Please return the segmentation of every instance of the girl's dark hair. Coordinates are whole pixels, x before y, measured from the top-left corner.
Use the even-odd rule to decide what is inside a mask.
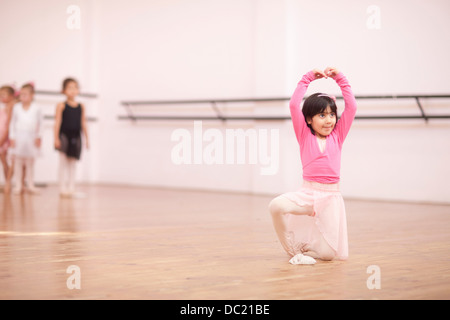
[[[21,88],[22,89],[29,89],[31,92],[32,93],[34,94],[35,92],[35,88],[33,83],[28,83],[24,84]]]
[[[67,78],[63,80],[62,89],[63,93],[67,87],[69,83],[73,82],[77,84],[78,86],[78,83],[76,79],[72,78]]]
[[[307,126],[309,127],[313,135],[316,135],[310,124],[307,123],[308,118],[312,118],[316,115],[326,111],[327,107],[329,106],[331,110],[336,116],[336,122],[338,121],[337,108],[335,101],[329,96],[325,94],[321,93],[315,93],[307,98],[304,102],[302,110]]]
[[[5,85],[1,87],[0,90],[2,90],[6,91],[9,95],[14,96],[15,96],[15,89],[11,86]]]

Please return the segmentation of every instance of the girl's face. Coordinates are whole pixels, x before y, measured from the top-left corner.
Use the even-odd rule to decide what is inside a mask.
[[[69,99],[73,99],[79,94],[79,90],[78,85],[76,82],[70,81],[66,86],[63,92]]]
[[[0,99],[2,103],[7,103],[11,101],[12,99],[12,98],[6,90],[0,90]]]
[[[330,109],[329,105],[324,112],[314,115],[312,118],[308,119],[308,124],[310,124],[316,135],[320,138],[326,138],[333,130],[336,124],[336,114]]]
[[[23,103],[28,104],[32,102],[34,94],[33,93],[31,89],[27,88],[22,88],[20,91],[20,101]]]

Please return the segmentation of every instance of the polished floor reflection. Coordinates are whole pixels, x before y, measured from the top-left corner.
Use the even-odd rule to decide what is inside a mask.
[[[57,189],[53,187],[43,188],[41,195],[6,196],[0,192],[0,299],[450,299],[450,206],[346,200],[349,227],[350,259],[345,262],[319,262],[313,266],[291,266],[276,238],[267,209],[271,197],[239,194],[106,186],[84,186],[87,197],[80,199],[62,199],[57,196]],[[80,289],[70,289],[69,283],[72,279],[80,284]],[[71,266],[79,267],[79,274],[71,273]],[[374,275],[380,286],[374,287]]]

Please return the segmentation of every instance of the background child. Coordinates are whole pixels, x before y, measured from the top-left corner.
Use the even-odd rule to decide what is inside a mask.
[[[13,158],[11,171],[15,167],[19,169],[15,174],[15,183],[14,194],[21,194],[23,190],[23,178],[25,178],[29,192],[37,194],[38,190],[34,184],[34,162],[39,153],[43,126],[42,123],[43,118],[40,108],[33,102],[34,94],[34,86],[31,84],[26,84],[21,87],[19,98],[20,102],[13,109],[10,126],[10,135],[11,153]],[[26,177],[23,177],[22,167],[25,167]]]
[[[343,199],[339,191],[341,148],[356,114],[356,102],[349,84],[345,76],[335,68],[328,68],[323,71],[316,69],[304,75],[298,85],[290,101],[290,110],[295,133],[300,147],[301,159],[303,167],[303,186],[299,191],[286,193],[272,200],[269,206],[276,232],[284,249],[292,257],[289,262],[293,264],[315,264],[315,257],[323,260],[342,259],[348,259],[348,248],[346,214]],[[340,87],[345,103],[345,109],[338,122],[335,98],[326,94],[314,94],[306,99],[301,110],[300,105],[310,83],[315,79],[332,77]]]
[[[54,135],[55,139],[55,149],[60,150],[60,196],[67,197],[75,196],[75,167],[76,161],[80,159],[82,147],[81,131],[84,133],[86,146],[88,148],[89,146],[85,112],[85,108],[83,104],[76,102],[76,97],[79,93],[79,89],[78,82],[74,79],[68,78],[63,81],[62,92],[66,97],[66,101],[58,104],[56,109]]]
[[[10,193],[10,185],[11,175],[7,157],[7,152],[10,144],[9,139],[9,128],[13,107],[16,101],[15,94],[15,90],[10,86],[2,86],[0,89],[0,98],[1,102],[0,107],[0,158],[3,168],[5,179],[4,193]]]

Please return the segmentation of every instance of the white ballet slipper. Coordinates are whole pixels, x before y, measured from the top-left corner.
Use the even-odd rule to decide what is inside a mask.
[[[71,192],[71,197],[75,199],[83,199],[87,197],[85,193],[81,192],[73,192],[72,194]]]
[[[87,197],[85,193],[79,192],[60,192],[60,197],[63,198],[81,199],[83,199]]]
[[[299,253],[289,260],[290,263],[294,265],[300,265],[298,264],[308,265],[312,265],[316,263],[316,260],[313,258]]]
[[[38,188],[34,187],[31,187],[27,189],[28,193],[36,195],[39,195],[40,194],[40,190]]]

